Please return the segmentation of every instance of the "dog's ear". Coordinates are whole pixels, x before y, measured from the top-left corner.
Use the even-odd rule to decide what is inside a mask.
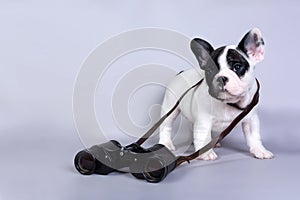
[[[254,65],[260,62],[264,59],[265,48],[264,39],[263,41],[262,35],[259,29],[257,28],[253,28],[244,36],[238,45],[238,48],[244,52],[248,57],[253,64]]]
[[[210,57],[210,53],[214,50],[212,46],[207,42],[206,41],[199,38],[195,38],[191,41],[190,45],[191,49],[195,56],[199,64],[201,69],[205,69],[205,67],[208,63],[211,58]]]

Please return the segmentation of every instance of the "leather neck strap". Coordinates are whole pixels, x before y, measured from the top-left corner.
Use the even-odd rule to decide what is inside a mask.
[[[232,131],[233,128],[248,114],[257,104],[259,100],[259,95],[260,85],[258,80],[256,78],[257,86],[257,90],[250,104],[245,108],[240,108],[238,105],[234,104],[227,104],[234,107],[242,111],[231,123],[229,126],[216,137],[211,140],[210,142],[200,149],[193,153],[187,156],[178,156],[176,162],[176,166],[178,166],[184,162],[186,161],[188,162],[196,158],[200,155],[206,152],[211,149]],[[139,139],[136,143],[140,145],[146,141],[155,131],[163,122],[177,107],[183,98],[189,91],[197,86],[198,86],[203,82],[203,78],[201,80],[184,92],[169,112],[168,112],[157,122]]]
[[[159,127],[163,122],[177,107],[183,98],[189,91],[197,86],[199,86],[203,81],[203,79],[202,79],[199,81],[183,93],[172,108],[172,109],[168,111],[165,115],[161,117],[161,119],[154,124],[137,142],[136,143],[140,145],[144,143],[155,131],[155,130],[159,128]]]
[[[242,111],[246,109],[247,108],[243,108],[238,105],[235,103],[227,103],[227,105],[231,106],[237,109]]]
[[[216,137],[211,140],[210,142],[200,149],[192,154],[187,156],[181,156],[177,157],[177,161],[176,166],[178,166],[182,163],[186,161],[188,162],[196,158],[200,155],[206,152],[211,149],[232,131],[233,128],[247,115],[257,104],[259,100],[259,93],[260,85],[258,80],[256,78],[257,86],[257,90],[250,104],[233,120],[229,126]]]

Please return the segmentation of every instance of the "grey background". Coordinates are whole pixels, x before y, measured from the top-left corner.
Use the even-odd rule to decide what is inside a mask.
[[[0,199],[137,199],[167,198],[206,199],[298,199],[300,140],[298,123],[300,112],[298,81],[299,71],[298,52],[300,30],[298,21],[299,17],[300,5],[297,1],[184,1],[130,1],[108,2],[92,0],[84,1],[75,0],[61,1],[18,1],[0,0],[0,7],[0,130]],[[267,147],[275,153],[275,159],[262,161],[254,159],[249,155],[239,127],[224,141],[223,148],[216,150],[220,158],[214,162],[194,162],[190,165],[184,165],[176,170],[161,183],[151,184],[136,180],[128,174],[113,174],[109,176],[80,176],[73,167],[73,159],[76,152],[84,147],[77,134],[72,116],[72,94],[74,82],[81,64],[95,46],[114,35],[132,29],[142,27],[158,27],[176,30],[191,37],[200,36],[210,41],[215,46],[237,43],[244,33],[252,27],[259,27],[262,31],[266,44],[266,60],[257,66],[256,72],[262,84],[262,90],[260,110],[263,140]],[[179,70],[185,63],[174,61],[172,56],[167,58],[168,64]],[[155,102],[162,98],[163,88],[152,89],[150,95],[156,95]],[[160,54],[161,59],[165,61],[165,54]],[[120,131],[120,139],[126,137]],[[137,111],[136,116],[143,115]]]

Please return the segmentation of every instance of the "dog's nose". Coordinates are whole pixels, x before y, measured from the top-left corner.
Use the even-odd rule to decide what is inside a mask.
[[[217,83],[221,86],[225,86],[228,81],[228,78],[224,76],[221,76],[217,78]]]

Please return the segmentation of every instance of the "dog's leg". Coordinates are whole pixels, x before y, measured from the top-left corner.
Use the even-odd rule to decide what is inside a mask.
[[[247,144],[250,149],[250,151],[254,156],[255,157],[259,159],[269,159],[274,157],[273,153],[265,149],[265,148],[262,143],[260,133],[260,125],[258,116],[255,112],[251,118],[245,120],[242,124],[243,131],[246,139]]]
[[[173,151],[175,151],[175,146],[173,144],[171,137],[172,131],[172,127],[175,119],[176,119],[180,112],[179,109],[176,109],[165,121],[160,127],[159,142],[159,143],[164,145],[169,149]],[[163,117],[163,112],[162,115]]]
[[[194,139],[194,146],[196,151],[198,150],[211,141],[211,123],[202,121],[200,122],[198,121],[194,123],[194,133],[193,131]],[[217,155],[214,151],[213,148],[205,153],[199,156],[197,159],[206,160],[213,160],[217,159]]]

